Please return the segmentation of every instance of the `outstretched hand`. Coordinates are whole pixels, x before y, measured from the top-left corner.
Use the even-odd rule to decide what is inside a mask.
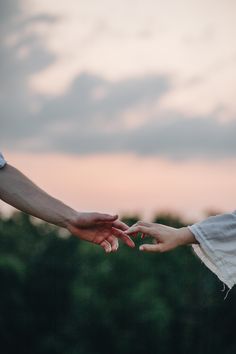
[[[179,246],[184,245],[196,243],[196,239],[189,229],[185,227],[178,229],[160,224],[154,223],[150,223],[139,221],[131,227],[125,232],[128,235],[136,237],[140,232],[143,238],[149,236],[153,237],[153,244],[143,244],[139,247],[141,251],[152,252],[166,252],[171,250]]]
[[[108,253],[117,251],[119,244],[118,239],[121,239],[127,246],[131,247],[135,247],[134,243],[128,235],[123,232],[128,230],[128,226],[119,220],[117,215],[114,216],[106,214],[96,213],[78,213],[73,219],[69,221],[67,225],[67,229],[74,235],[79,237],[80,239],[99,245]]]

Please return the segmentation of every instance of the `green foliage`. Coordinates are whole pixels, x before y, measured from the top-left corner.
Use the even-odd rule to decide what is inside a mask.
[[[230,294],[224,302],[220,283],[193,255],[190,248],[180,248],[167,254],[145,254],[121,245],[118,254],[105,255],[101,249],[71,237],[67,239],[60,237],[57,229],[44,223],[36,224],[26,215],[18,213],[9,218],[0,220],[0,345],[2,354],[24,353],[45,354],[165,354],[180,354],[190,351],[194,354],[203,354],[219,353],[230,354],[235,352],[236,348],[233,332],[236,314],[236,301],[234,289]],[[178,227],[183,226],[183,221],[174,215],[159,214],[154,221]],[[130,224],[137,221],[136,217],[124,220]]]

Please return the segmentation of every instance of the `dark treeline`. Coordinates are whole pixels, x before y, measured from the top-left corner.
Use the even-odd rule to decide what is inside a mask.
[[[24,214],[16,213],[9,219],[0,219],[0,354],[122,354],[181,354],[185,353],[198,354],[218,353],[231,354],[236,352],[236,344],[234,331],[236,319],[236,298],[234,288],[230,293],[227,299],[223,301],[222,285],[216,277],[207,270],[193,254],[190,247],[180,248],[167,254],[144,254],[121,245],[118,253],[109,255],[104,254],[100,248],[81,241],[73,237],[62,237],[57,229],[44,223],[36,223]],[[181,219],[168,215],[159,215],[155,221],[178,227],[184,226]],[[135,218],[125,218],[126,223],[135,222]]]

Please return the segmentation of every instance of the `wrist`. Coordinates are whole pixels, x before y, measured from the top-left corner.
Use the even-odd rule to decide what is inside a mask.
[[[67,207],[66,211],[63,207],[63,211],[62,209],[59,214],[59,219],[58,226],[68,229],[68,227],[74,224],[78,218],[80,214],[80,213],[69,207]]]
[[[177,230],[177,232],[179,241],[179,245],[188,245],[197,243],[197,242],[193,234],[189,229],[188,227],[183,227]]]

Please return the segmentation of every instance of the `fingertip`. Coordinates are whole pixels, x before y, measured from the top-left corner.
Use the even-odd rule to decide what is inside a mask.
[[[107,248],[105,246],[101,246],[104,252],[107,253]]]
[[[126,230],[123,232],[127,235],[132,235],[133,231],[131,230]]]
[[[130,227],[123,222],[118,219],[114,221],[114,225],[113,226],[123,231],[127,231],[129,228]]]
[[[106,247],[102,246],[101,247],[106,254],[107,252],[107,251]]]
[[[118,246],[113,246],[112,248],[112,252],[117,252],[118,248]]]
[[[106,253],[110,253],[112,251],[112,247],[110,243],[105,240],[99,245],[104,249],[104,250]]]
[[[128,246],[132,248],[135,248],[135,243],[131,240],[133,239],[128,238],[130,239],[128,239],[125,241],[127,245]]]
[[[135,245],[130,243],[126,245],[131,248],[135,248]]]
[[[139,248],[140,251],[144,251],[145,249],[145,248],[142,244]]]
[[[131,244],[132,249],[133,248],[135,248],[135,243],[133,241]]]

